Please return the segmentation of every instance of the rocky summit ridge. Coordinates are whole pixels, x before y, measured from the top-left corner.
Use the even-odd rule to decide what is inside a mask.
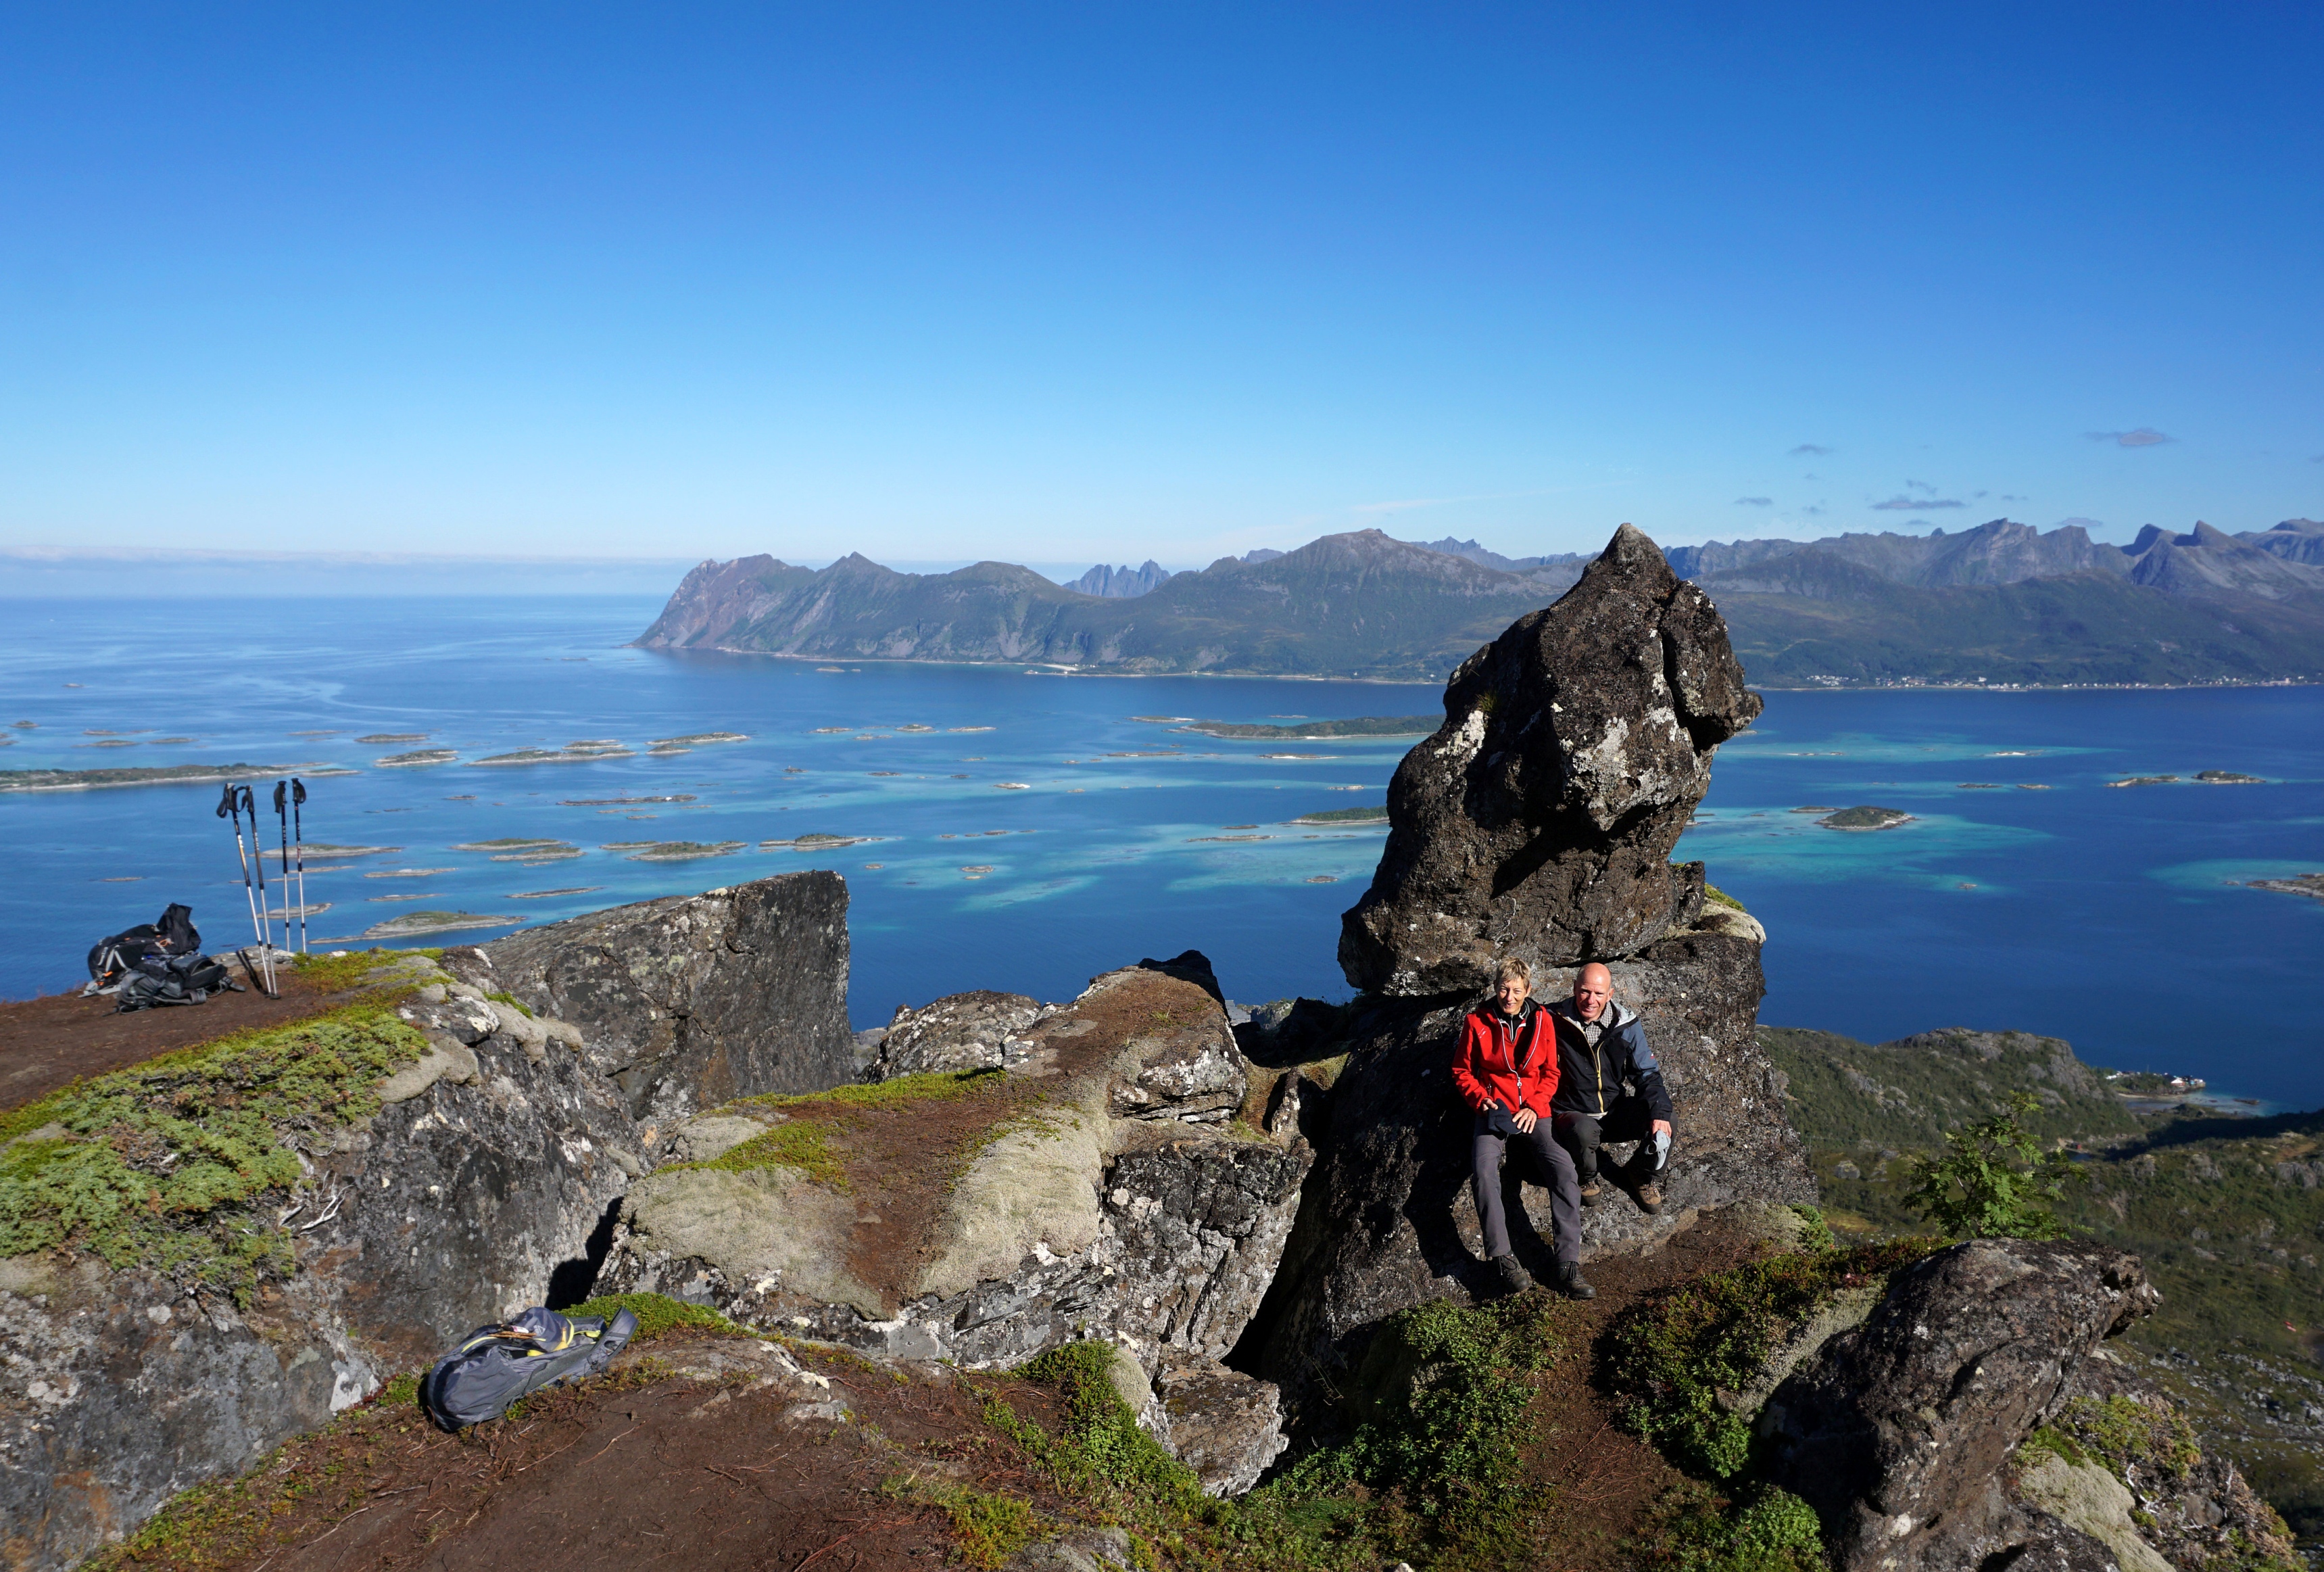
[[[1814,1183],[1756,1029],[1763,930],[1667,859],[1723,742],[1758,713],[1716,607],[1627,525],[1554,606],[1528,612],[1462,662],[1446,690],[1445,722],[1397,771],[1379,876],[1346,920],[1350,1004],[1302,1001],[1236,1025],[1202,952],[1114,967],[1059,1003],[988,989],[935,1001],[856,1040],[846,1030],[846,884],[819,872],[632,905],[440,956],[346,957],[337,1008],[0,1113],[0,1222],[35,1244],[0,1262],[0,1561],[46,1572],[122,1540],[180,1490],[243,1475],[231,1493],[182,1499],[134,1552],[137,1564],[319,1567],[490,1559],[589,1505],[534,1461],[604,1457],[643,1425],[657,1438],[623,1456],[707,1565],[764,1565],[769,1542],[910,1566],[945,1522],[959,1556],[983,1567],[1348,1567],[1438,1543],[1495,1500],[1464,1477],[1460,1512],[1431,1519],[1422,1482],[1366,1472],[1451,1445],[1474,1467],[1516,1467],[1559,1512],[1596,1511],[1577,1424],[1670,1488],[1608,1524],[1577,1564],[1619,1567],[1672,1501],[1698,1502],[1682,1538],[1795,1509],[1770,1568],[2213,1567],[2282,1567],[2274,1519],[2233,1476],[2178,1461],[2172,1496],[2130,1504],[2149,1476],[2085,1455],[2153,1395],[2108,1373],[2098,1345],[2154,1302],[2136,1260],[2086,1245],[1915,1242],[1849,1251],[1814,1239]],[[1585,1216],[1583,1256],[1630,1300],[1601,1325],[1488,1280],[1468,1179],[1469,1121],[1446,1073],[1454,1037],[1501,954],[1526,956],[1546,997],[1598,958],[1661,1054],[1681,1133],[1663,1208],[1650,1215],[1618,1189]],[[651,1311],[661,1343],[477,1447],[437,1448],[376,1406],[389,1379],[523,1305],[615,1295]],[[245,1174],[182,1200],[168,1233],[67,1219],[42,1174],[97,1175],[132,1198],[226,1131]],[[1600,1370],[1510,1406],[1436,1409],[1481,1348],[1521,1333],[1546,1340],[1488,1373],[1503,1385],[1552,1356]],[[1503,1179],[1523,1263],[1545,1272],[1550,1229],[1535,1177],[1512,1162]],[[1702,1375],[1669,1351],[1731,1323],[1715,1400],[1691,1410],[1668,1394]],[[643,1560],[669,1547],[625,1517],[558,1529],[596,1555]],[[1728,1437],[1720,1452],[1637,1439],[1665,1422]],[[724,1433],[787,1460],[774,1474],[702,1439]],[[300,1461],[316,1436],[352,1438],[327,1467]],[[1473,1565],[1530,1565],[1516,1516],[1510,1543]],[[1603,1373],[1611,1349],[1635,1345],[1663,1364]],[[1710,1505],[1682,1462],[1753,1506]],[[1745,1298],[1771,1283],[1797,1290],[1782,1312]],[[778,1540],[724,1542],[746,1520]]]

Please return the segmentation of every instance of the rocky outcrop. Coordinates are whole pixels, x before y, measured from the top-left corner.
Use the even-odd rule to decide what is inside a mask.
[[[734,1097],[819,1090],[853,1079],[853,1038],[846,1014],[849,947],[846,886],[835,873],[813,871],[776,876],[689,897],[669,897],[595,912],[447,955],[447,963],[474,984],[512,994],[535,1013],[572,1022],[586,1037],[587,1063],[619,1089],[634,1116],[664,1123]]]
[[[1339,1043],[1350,1056],[1329,1094],[1322,1154],[1268,1309],[1262,1371],[1286,1386],[1297,1408],[1314,1392],[1338,1389],[1382,1318],[1434,1298],[1471,1303],[1493,1294],[1470,1186],[1470,1114],[1452,1094],[1448,1069],[1461,1022],[1473,999],[1445,1001],[1381,999],[1358,1006]],[[1690,929],[1668,934],[1637,957],[1610,964],[1616,999],[1639,1013],[1674,1099],[1677,1132],[1662,1215],[1650,1217],[1618,1189],[1584,1215],[1583,1253],[1640,1246],[1683,1224],[1695,1210],[1736,1200],[1812,1201],[1816,1196],[1803,1146],[1782,1110],[1782,1078],[1757,1047],[1754,1017],[1763,989],[1757,944],[1734,935]],[[1553,1267],[1546,1191],[1513,1160],[1505,1172],[1518,1258],[1545,1280]],[[1545,999],[1571,990],[1572,970],[1536,973],[1536,989]]]
[[[1238,1496],[1252,1488],[1268,1466],[1289,1446],[1282,1430],[1279,1392],[1275,1383],[1232,1370],[1217,1360],[1176,1348],[1162,1350],[1142,1421],[1158,1440],[1194,1472],[1210,1495]]]
[[[1039,1003],[1025,995],[982,990],[946,996],[918,1010],[900,1006],[880,1041],[877,1057],[863,1074],[866,1081],[881,1081],[913,1074],[1004,1068],[1014,1055],[1019,1063],[1032,1046],[1022,1035],[1044,1012]]]
[[[641,1161],[621,1099],[587,1068],[580,1034],[561,1022],[528,1017],[414,958],[393,969],[423,985],[398,1012],[426,1036],[425,1050],[378,1084],[379,1111],[301,1155],[305,1178],[262,1216],[295,1252],[295,1271],[261,1284],[246,1303],[142,1269],[114,1272],[90,1258],[28,1257],[0,1264],[0,1352],[11,1389],[0,1401],[0,1562],[21,1567],[62,1567],[135,1525],[179,1489],[240,1469],[282,1439],[316,1426],[476,1326],[587,1284],[591,1240]]]
[[[1026,1029],[1022,1060],[996,1074],[914,1085],[889,1098],[854,1096],[736,1105],[713,1116],[758,1123],[763,1137],[709,1165],[674,1163],[632,1187],[598,1286],[601,1291],[654,1290],[881,1354],[1005,1365],[1076,1337],[1106,1337],[1130,1351],[1151,1378],[1167,1355],[1220,1361],[1235,1346],[1273,1279],[1314,1154],[1304,1140],[1252,1138],[1223,1127],[1248,1089],[1247,1070],[1203,962],[1183,957],[1112,972]]]
[[[1370,890],[1343,920],[1340,963],[1353,986],[1379,994],[1422,996],[1485,989],[1499,958],[1514,956],[1547,967],[1632,955],[1701,910],[1702,869],[1674,870],[1667,857],[1708,787],[1712,754],[1759,714],[1717,612],[1702,591],[1677,578],[1646,535],[1626,524],[1573,588],[1552,606],[1522,617],[1460,667],[1445,689],[1445,725],[1401,763],[1389,789],[1390,835]]]
[[[2035,1539],[2070,1549],[2075,1530],[2012,1501],[2005,1484],[2012,1451],[2065,1399],[2073,1375],[2096,1346],[2159,1302],[2136,1259],[2094,1244],[1987,1240],[1953,1246],[1901,1272],[1864,1326],[1839,1336],[1776,1389],[1758,1419],[1767,1475],[1816,1506],[1840,1571],[1983,1567]]]

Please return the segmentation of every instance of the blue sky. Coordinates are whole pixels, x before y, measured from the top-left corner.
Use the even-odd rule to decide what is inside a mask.
[[[0,13],[0,545],[694,558],[731,555],[1200,562],[1374,523],[1406,538],[1471,535],[1510,554],[1593,547],[1627,519],[1665,541],[2084,517],[2117,541],[2146,522],[2248,529],[2324,510],[2322,12],[2312,6],[127,6],[95,3]]]

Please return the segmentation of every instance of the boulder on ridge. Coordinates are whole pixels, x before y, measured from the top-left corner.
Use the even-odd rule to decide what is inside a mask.
[[[915,1010],[900,1005],[881,1040],[877,1055],[862,1078],[877,1082],[913,1074],[1004,1068],[1014,1053],[1019,1059],[1030,1047],[1022,1035],[1042,1013],[1042,1004],[1027,995],[978,989],[945,997]]]
[[[1633,955],[1700,907],[1701,867],[1674,869],[1666,859],[1707,788],[1715,747],[1745,728],[1760,712],[1717,610],[1702,589],[1678,578],[1646,534],[1625,523],[1572,589],[1552,606],[1522,617],[1456,670],[1444,692],[1445,724],[1403,759],[1388,789],[1390,833],[1370,888],[1343,919],[1339,960],[1352,986],[1378,994],[1428,995],[1489,988],[1496,961],[1508,956],[1549,967]]]
[[[1976,1240],[1944,1250],[1901,1271],[1864,1325],[1839,1336],[1776,1388],[1758,1419],[1766,1476],[1806,1499],[1822,1516],[1836,1569],[1904,1572],[1995,1565],[2034,1536],[2054,1543],[2061,1534],[2007,1496],[2005,1466],[2017,1445],[2061,1403],[2079,1368],[2099,1344],[2160,1303],[2138,1259],[2092,1243]]]
[[[485,989],[507,992],[537,1013],[572,1022],[586,1035],[588,1062],[620,1089],[634,1116],[665,1121],[733,1097],[820,1090],[854,1079],[853,1036],[846,1013],[849,951],[847,886],[835,872],[815,870],[773,876],[689,897],[669,897],[601,911],[448,954],[447,964]]]

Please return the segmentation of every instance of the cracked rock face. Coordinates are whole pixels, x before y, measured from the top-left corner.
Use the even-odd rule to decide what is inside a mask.
[[[586,914],[447,957],[469,981],[512,994],[536,1013],[573,1022],[586,1039],[588,1062],[619,1087],[634,1116],[666,1121],[734,1097],[825,1089],[854,1079],[853,1037],[846,1016],[849,943],[846,886],[835,873],[816,871],[785,874],[689,897],[666,898]],[[483,957],[483,971],[460,965],[459,956]]]
[[[1951,1247],[1901,1272],[1864,1326],[1841,1335],[1775,1389],[1759,1419],[1769,1477],[1809,1501],[1823,1519],[1836,1568],[1907,1571],[1989,1565],[2030,1537],[2067,1545],[2079,1532],[2027,1513],[2006,1499],[2001,1483],[2011,1451],[2062,1401],[2078,1370],[2098,1345],[2160,1302],[2136,1258],[2090,1243],[1978,1240]]]
[[[1298,1137],[1245,1139],[1223,1128],[1247,1090],[1247,1070],[1220,1003],[1176,962],[1106,973],[1077,1000],[1029,1027],[1027,1054],[1006,1070],[1007,1083],[1038,1096],[853,1111],[830,1138],[843,1161],[847,1142],[878,1142],[889,1120],[927,1140],[952,1115],[990,1124],[943,1129],[964,1164],[943,1195],[874,1194],[870,1176],[839,1184],[776,1163],[745,1170],[665,1168],[632,1188],[597,1291],[651,1290],[715,1306],[741,1320],[785,1326],[877,1353],[983,1365],[1012,1364],[1075,1337],[1103,1336],[1127,1348],[1151,1375],[1166,1350],[1217,1360],[1231,1350],[1264,1299],[1290,1230],[1314,1151]]]
[[[1486,989],[1501,956],[1554,966],[1635,954],[1700,905],[1701,869],[1674,870],[1666,859],[1708,787],[1712,754],[1760,713],[1716,608],[1700,588],[1677,578],[1650,539],[1626,523],[1577,585],[1554,605],[1522,618],[1462,664],[1445,689],[1445,724],[1401,762],[1389,789],[1390,835],[1370,889],[1344,917],[1339,959],[1351,984],[1370,993],[1423,995]]]

